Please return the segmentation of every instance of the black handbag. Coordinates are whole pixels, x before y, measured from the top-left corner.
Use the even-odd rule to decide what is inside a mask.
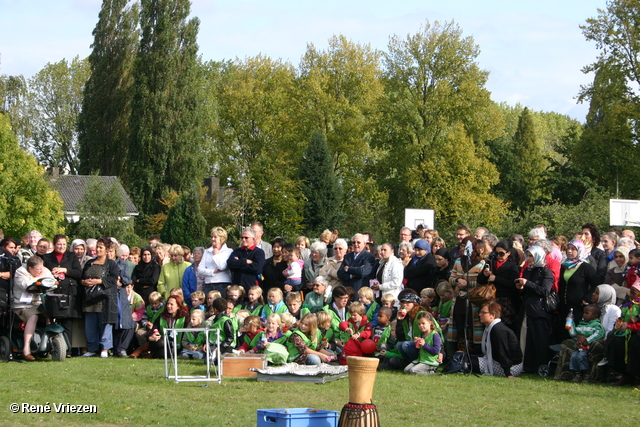
[[[552,314],[557,310],[559,300],[557,292],[555,290],[551,289],[547,296],[543,298],[543,308],[547,313]]]
[[[85,287],[85,301],[86,305],[93,305],[109,297],[103,285],[102,284],[98,284],[91,287]]]
[[[85,305],[93,305],[109,297],[103,285],[99,284],[92,287],[85,287]],[[105,265],[101,265],[91,264],[86,270],[83,275],[83,279],[102,279],[106,270]]]

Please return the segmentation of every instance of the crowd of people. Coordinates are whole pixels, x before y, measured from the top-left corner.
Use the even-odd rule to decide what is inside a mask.
[[[481,226],[472,234],[468,226],[458,226],[452,248],[433,228],[400,229],[399,242],[378,245],[371,233],[355,234],[348,242],[336,231],[325,230],[316,240],[301,236],[293,244],[278,236],[269,243],[263,240],[263,225],[256,223],[243,229],[239,246],[231,248],[225,228],[212,228],[210,246],[192,248],[161,243],[158,236],[150,236],[148,247],[130,247],[112,238],[69,240],[61,233],[50,240],[33,230],[20,240],[6,236],[0,243],[4,261],[0,266],[0,287],[11,301],[5,305],[25,324],[23,359],[35,360],[28,343],[38,321],[44,318],[40,297],[28,295],[27,286],[42,277],[53,277],[59,282],[56,292],[68,295],[69,304],[57,320],[76,344],[66,356],[164,357],[165,328],[193,328],[175,337],[183,359],[204,359],[209,340],[203,328],[218,330],[221,353],[240,352],[265,353],[271,363],[295,362],[304,364],[345,363],[348,355],[379,357],[381,369],[401,369],[410,374],[431,374],[461,351],[469,356],[474,372],[514,378],[524,372],[535,373],[553,357],[554,343],[560,347],[555,379],[579,382],[612,381],[615,386],[635,382],[640,378],[640,255],[632,230],[601,232],[594,224],[587,223],[571,237],[548,237],[546,227],[537,225],[525,238],[517,234],[501,240]]]

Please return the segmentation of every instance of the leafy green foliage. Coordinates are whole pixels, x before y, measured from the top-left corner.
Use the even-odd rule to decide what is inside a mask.
[[[307,234],[319,234],[322,230],[334,227],[341,222],[340,208],[341,202],[341,188],[335,173],[330,153],[323,132],[319,130],[314,133],[300,165],[299,173],[301,188],[307,199],[304,208],[304,223]]]
[[[0,176],[0,222],[6,236],[19,238],[26,233],[34,229],[38,230],[44,235],[51,236],[62,231],[59,225],[64,219],[62,208],[62,202],[57,192],[50,189],[43,175],[44,171],[35,158],[20,148],[5,114],[0,113]]]
[[[481,223],[489,226],[497,222],[504,208],[501,200],[488,192],[497,181],[497,173],[493,164],[487,160],[487,150],[482,141],[498,137],[500,119],[486,121],[487,117],[494,117],[496,111],[485,88],[488,73],[480,69],[475,61],[480,51],[471,37],[463,37],[461,29],[453,23],[431,25],[427,22],[418,34],[408,35],[404,40],[394,35],[389,42],[389,52],[384,54],[386,101],[383,106],[384,119],[379,123],[374,146],[381,151],[379,182],[389,195],[388,205],[391,211],[394,227],[402,226],[405,207],[435,209],[437,228],[460,222]]]
[[[115,183],[105,188],[103,181],[95,174],[88,185],[82,201],[78,205],[78,214],[81,218],[72,228],[71,234],[83,239],[90,238],[99,238],[105,236],[113,237],[121,241],[127,242],[133,234],[133,220],[125,219],[126,215],[125,202],[121,187]]]
[[[80,173],[86,174],[95,173],[108,176],[122,176],[128,156],[128,149],[130,133],[129,125],[133,88],[132,68],[139,41],[139,35],[136,29],[139,13],[137,3],[127,9],[128,0],[105,0],[102,5],[98,22],[93,32],[94,40],[88,61],[91,69],[91,74],[85,86],[82,107],[79,119],[79,145]]]
[[[520,116],[517,129],[513,137],[514,143],[513,149],[514,159],[513,168],[511,172],[514,185],[510,190],[507,199],[512,202],[513,207],[523,210],[527,209],[539,201],[543,196],[542,179],[543,181],[544,164],[541,149],[537,144],[532,114],[530,112],[528,108],[525,108]]]
[[[199,182],[204,176],[200,108],[202,104],[201,75],[197,57],[198,47],[196,41],[199,25],[198,18],[188,19],[190,12],[190,0],[142,0],[141,5],[141,25],[142,35],[134,67],[134,94],[132,103],[131,134],[126,184],[138,207],[147,216],[161,211],[159,200],[167,190],[174,190],[179,193],[188,190],[193,182]]]
[[[78,146],[77,120],[81,110],[83,89],[89,75],[89,67],[87,61],[76,57],[69,63],[65,60],[53,64],[49,63],[28,82],[29,90],[26,100],[30,122],[28,145],[34,152],[42,165],[59,168],[72,174],[76,174],[80,163],[77,156]]]
[[[184,245],[191,248],[202,245],[206,240],[206,222],[200,209],[200,195],[197,189],[193,189],[182,194],[168,214],[161,233],[161,240],[166,243]]]

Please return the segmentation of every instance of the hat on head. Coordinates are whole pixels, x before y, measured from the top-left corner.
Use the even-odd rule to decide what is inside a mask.
[[[421,303],[421,300],[419,296],[411,292],[406,293],[400,297],[399,301],[401,302],[405,302],[419,304]]]
[[[419,239],[414,242],[414,248],[419,249],[426,250],[427,252],[431,252],[431,250],[430,246],[428,242],[422,239]]]

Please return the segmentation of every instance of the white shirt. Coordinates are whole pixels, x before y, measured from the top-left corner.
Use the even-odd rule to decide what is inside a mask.
[[[216,255],[213,254],[213,247],[206,249],[204,252],[202,260],[198,268],[198,275],[203,276],[205,284],[218,283],[232,283],[231,273],[227,266],[227,260],[233,251],[225,243]],[[217,272],[214,270],[220,270]]]

